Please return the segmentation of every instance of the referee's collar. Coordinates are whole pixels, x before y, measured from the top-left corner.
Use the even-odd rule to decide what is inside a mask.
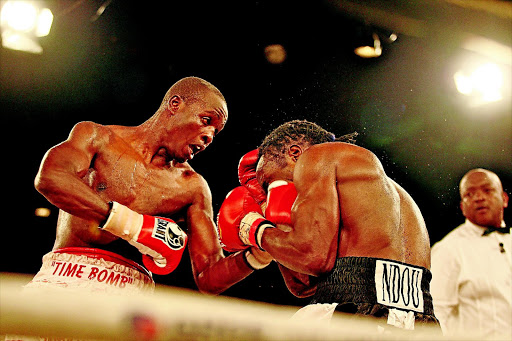
[[[468,219],[466,219],[465,224],[467,227],[468,225],[468,230],[470,230],[472,234],[476,235],[481,236],[483,232],[488,228],[486,227],[475,224]],[[503,219],[500,226],[501,227],[503,228],[507,226],[506,225]]]

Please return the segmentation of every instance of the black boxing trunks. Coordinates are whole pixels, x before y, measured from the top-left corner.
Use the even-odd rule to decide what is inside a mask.
[[[115,253],[95,248],[67,247],[50,252],[43,256],[43,262],[42,267],[25,289],[50,288],[60,288],[68,290],[84,290],[90,292],[100,292],[127,295],[149,292],[153,291],[155,284],[150,273],[145,268],[134,262]]]
[[[431,272],[425,268],[391,260],[374,258],[358,257],[338,258],[332,271],[318,278],[317,290],[309,306],[304,307],[303,309],[316,305],[323,316],[328,312],[338,311],[351,314],[364,315],[388,319],[387,323],[403,329],[414,329],[414,323],[440,325],[434,314],[430,288]]]

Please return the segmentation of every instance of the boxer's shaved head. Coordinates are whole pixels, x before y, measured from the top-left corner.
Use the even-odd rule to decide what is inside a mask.
[[[185,101],[193,101],[203,99],[205,94],[209,93],[213,93],[219,97],[222,101],[226,102],[226,101],[223,95],[214,85],[207,81],[203,79],[196,77],[185,77],[174,84],[170,88],[165,95],[160,106],[160,109],[164,109],[167,105],[168,101],[174,96],[178,96]]]

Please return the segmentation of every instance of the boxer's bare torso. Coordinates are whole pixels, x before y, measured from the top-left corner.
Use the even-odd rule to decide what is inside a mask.
[[[408,193],[399,185],[387,177],[380,163],[373,153],[363,148],[348,144],[339,144],[326,145],[317,149],[320,157],[326,160],[333,159],[327,155],[339,155],[339,161],[331,165],[335,170],[336,176],[335,180],[340,214],[339,241],[337,248],[337,257],[370,257],[390,259],[424,267],[430,269],[430,247],[428,235],[424,221],[419,209]],[[313,148],[312,153],[316,153],[317,148]]]
[[[139,126],[105,126],[91,122],[79,122],[65,141],[51,148],[44,157],[35,180],[36,189],[60,210],[54,249],[66,247],[87,247],[111,251],[136,261],[140,261],[141,254],[138,249],[126,241],[98,228],[111,215],[109,201],[114,201],[139,214],[167,217],[176,221],[188,236],[187,247],[190,257],[194,279],[200,291],[214,294],[218,294],[250,274],[252,270],[247,264],[243,254],[224,256],[217,236],[210,189],[206,181],[186,163],[207,147],[224,127],[227,120],[227,106],[223,96],[204,81],[192,76],[179,81],[170,88],[156,113]]]
[[[121,202],[137,212],[150,215],[168,217],[178,222],[184,221],[187,207],[196,200],[208,195],[208,190],[203,179],[186,163],[173,163],[167,160],[164,152],[153,156],[145,155],[144,147],[139,151],[130,144],[130,138],[135,132],[137,128],[129,127],[103,126],[87,123],[94,130],[95,140],[93,144],[88,136],[76,136],[77,139],[84,139],[86,143],[91,143],[90,149],[95,150],[88,168],[80,170],[78,174],[83,182],[106,202],[111,201]],[[110,244],[118,238],[110,233],[100,230],[96,221],[81,218],[61,210],[59,216],[57,227],[57,234],[54,248],[58,248],[74,246],[85,247],[96,247],[108,250],[112,248]],[[118,248],[111,251],[120,252]],[[186,226],[181,224],[185,230]]]
[[[265,186],[276,180],[292,180],[297,190],[297,198],[292,209],[293,230],[273,229],[264,233],[263,246],[280,263],[285,279],[298,296],[306,296],[315,291],[306,288],[313,285],[307,275],[319,276],[332,270],[337,258],[346,257],[369,257],[389,259],[423,267],[430,268],[430,245],[425,223],[418,207],[406,191],[386,176],[381,164],[374,154],[364,148],[344,143],[325,143],[309,147],[298,158],[291,175],[285,171],[265,165],[264,159],[258,171],[260,182]]]
[[[119,201],[138,213],[171,218],[178,222],[186,223],[187,213],[203,216],[212,220],[211,197],[207,183],[186,163],[177,163],[172,161],[165,148],[160,148],[155,152],[150,150],[143,141],[143,133],[139,127],[104,126],[90,122],[82,122],[76,125],[67,140],[54,148],[45,156],[45,177],[59,179],[51,190],[50,198],[61,208],[57,225],[57,232],[54,249],[66,247],[94,247],[119,253],[136,250],[124,242],[120,243],[129,247],[121,248],[114,241],[119,238],[98,228],[102,214],[107,215],[109,201]],[[122,254],[129,258],[134,258],[128,254]],[[186,232],[186,224],[181,224]],[[187,211],[193,206],[192,212]]]

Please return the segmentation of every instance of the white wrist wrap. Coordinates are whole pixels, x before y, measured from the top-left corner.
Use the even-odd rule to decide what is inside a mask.
[[[271,263],[262,263],[249,251],[251,250],[247,250],[244,252],[244,256],[247,262],[251,268],[255,270],[259,270],[264,268],[270,264]]]
[[[128,241],[137,241],[140,233],[143,222],[143,216],[140,214],[119,203],[114,201],[112,203],[112,207],[107,220],[103,226],[100,226],[100,228]]]
[[[255,237],[257,246],[262,250],[263,250],[262,246],[262,239],[263,233],[267,227],[275,227],[272,225],[268,224],[264,224],[260,226],[260,227],[257,231]]]
[[[242,242],[246,245],[255,246],[263,250],[261,246],[261,239],[265,228],[270,227],[274,227],[270,222],[265,219],[262,215],[256,212],[251,212],[242,218],[239,228],[239,237]]]

